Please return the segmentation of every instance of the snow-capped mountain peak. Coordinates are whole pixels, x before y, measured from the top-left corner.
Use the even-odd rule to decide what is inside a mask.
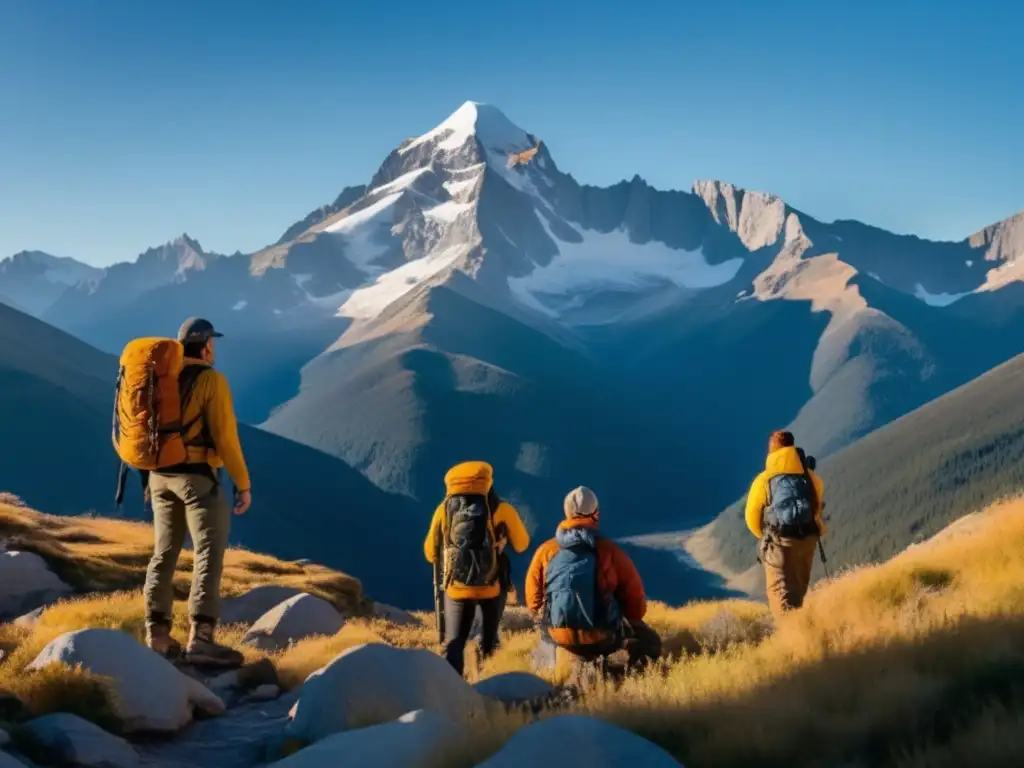
[[[531,148],[534,142],[527,132],[515,125],[495,106],[468,100],[444,121],[433,129],[403,145],[398,151],[403,155],[424,144],[434,144],[436,149],[446,151],[456,150],[464,146],[471,138],[475,138],[488,152],[509,154],[522,152]]]

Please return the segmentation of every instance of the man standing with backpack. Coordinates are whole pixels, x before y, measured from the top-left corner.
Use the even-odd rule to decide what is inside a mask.
[[[541,545],[535,554],[526,577],[525,597],[527,606],[541,617],[542,630],[551,642],[585,661],[593,661],[624,649],[628,652],[630,668],[640,668],[661,655],[661,640],[657,633],[643,622],[647,605],[644,587],[636,567],[626,553],[613,542],[599,534],[600,511],[597,497],[589,488],[579,487],[568,494],[564,501],[565,520],[559,526],[554,538]]]
[[[768,601],[773,614],[777,618],[787,611],[801,608],[810,583],[811,573],[819,539],[826,532],[822,516],[824,487],[820,479],[805,465],[792,433],[785,431],[776,431],[770,437],[765,470],[753,482],[746,502],[745,519],[750,532],[760,539],[759,552],[765,569]]]
[[[521,553],[529,546],[529,536],[515,508],[506,502],[494,503],[492,466],[484,462],[466,462],[451,468],[445,477],[446,497],[435,511],[424,544],[425,558],[432,564],[440,563],[443,593],[444,629],[443,655],[460,675],[464,673],[464,651],[471,632],[477,608],[482,613],[481,652],[485,658],[493,653],[497,645],[499,627],[505,602],[502,590],[497,529],[503,527],[514,550]]]
[[[231,667],[242,665],[243,657],[238,651],[216,643],[214,637],[220,609],[220,585],[232,511],[219,478],[219,467],[226,467],[236,489],[233,513],[242,516],[252,503],[250,479],[240,444],[231,394],[225,377],[212,368],[215,360],[214,339],[222,337],[207,320],[192,318],[183,324],[176,340],[148,338],[132,341],[122,354],[115,416],[115,446],[124,464],[148,473],[148,490],[153,511],[155,543],[145,582],[146,638],[149,648],[171,659],[181,654],[181,644],[171,636],[174,573],[187,531],[194,546],[193,578],[189,599],[190,634],[184,657],[191,664]]]

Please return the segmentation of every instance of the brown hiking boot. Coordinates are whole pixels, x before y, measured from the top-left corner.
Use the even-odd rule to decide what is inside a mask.
[[[192,623],[189,641],[185,653],[186,661],[191,664],[206,666],[227,667],[233,668],[242,666],[244,658],[240,652],[226,646],[217,644],[214,640],[214,631],[215,627],[213,623],[204,621]]]
[[[170,625],[162,623],[148,623],[146,629],[146,645],[156,653],[170,660],[178,659],[181,655],[182,649],[181,644],[171,636]]]

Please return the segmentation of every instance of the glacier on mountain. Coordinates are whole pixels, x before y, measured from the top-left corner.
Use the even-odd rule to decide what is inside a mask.
[[[931,294],[918,282],[915,288],[915,297],[932,307],[946,307],[971,294],[973,292]]]

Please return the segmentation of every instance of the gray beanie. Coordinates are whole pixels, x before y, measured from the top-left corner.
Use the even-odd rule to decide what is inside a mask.
[[[569,519],[591,517],[598,511],[598,500],[595,493],[587,487],[581,486],[572,491],[565,497],[564,504],[565,517]]]

